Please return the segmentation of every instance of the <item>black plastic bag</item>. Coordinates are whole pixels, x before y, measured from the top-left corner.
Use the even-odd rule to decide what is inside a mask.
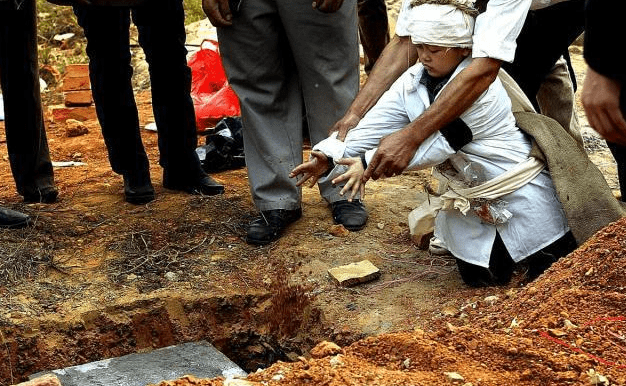
[[[206,136],[206,144],[196,149],[202,164],[203,168],[206,172],[216,172],[226,170],[238,169],[245,166],[245,160],[243,148],[242,123],[240,117],[228,117],[220,120],[212,131],[213,134]]]

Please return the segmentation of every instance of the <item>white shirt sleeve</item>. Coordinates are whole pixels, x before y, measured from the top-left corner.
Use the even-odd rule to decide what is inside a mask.
[[[524,24],[529,8],[531,4],[531,0],[492,0],[488,3],[486,11],[477,17],[475,27],[473,38],[473,48],[472,55],[474,58],[485,57],[502,60],[508,62],[512,62],[515,56],[516,40]]]
[[[445,138],[440,132],[436,132],[425,140],[418,148],[414,156],[405,170],[416,170],[423,169],[437,165],[443,162],[456,152]],[[368,165],[371,161],[377,148],[365,151],[365,159]]]

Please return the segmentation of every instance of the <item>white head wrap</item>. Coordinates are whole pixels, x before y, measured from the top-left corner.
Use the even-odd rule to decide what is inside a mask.
[[[407,29],[414,44],[427,44],[448,47],[452,47],[471,48],[475,19],[455,6],[446,4],[435,4],[427,3],[412,7],[408,10],[408,14],[410,22]]]

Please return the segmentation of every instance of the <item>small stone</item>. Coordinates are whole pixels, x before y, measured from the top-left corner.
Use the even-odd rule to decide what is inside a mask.
[[[344,362],[342,360],[342,355],[340,354],[331,358],[329,362],[329,363],[333,369],[334,368],[345,365],[344,364]]]
[[[570,321],[566,319],[564,322],[564,326],[567,330],[576,329],[579,327],[577,326]]]
[[[61,382],[55,375],[51,374],[47,374],[29,381],[17,384],[16,386],[61,386]]]
[[[495,295],[491,295],[493,296],[488,296],[484,298],[484,302],[488,305],[491,306],[496,303],[499,299],[499,297]]]
[[[368,260],[364,260],[359,262],[332,268],[327,271],[333,279],[340,285],[345,287],[374,280],[380,277],[380,270]]]
[[[138,276],[134,274],[129,274],[128,276],[127,274],[126,280],[130,282],[131,281],[137,280]]]
[[[454,383],[459,383],[464,381],[464,377],[459,374],[455,372],[444,372],[444,374],[447,378],[450,381]]]
[[[567,332],[565,332],[559,329],[548,329],[548,332],[552,335],[556,337],[562,337],[567,335]]]
[[[345,228],[342,224],[335,224],[337,225],[333,225],[329,228],[329,232],[332,236],[339,237],[345,237],[349,235],[350,231]]]
[[[342,352],[341,347],[336,344],[332,342],[327,341],[323,341],[315,346],[310,353],[313,358],[323,358],[329,356],[336,355]]]
[[[410,367],[411,362],[410,358],[408,358],[403,361],[403,365],[405,369],[409,369]]]
[[[380,222],[377,224],[377,228],[380,230],[383,230],[385,226],[385,223],[384,222]]]
[[[234,379],[228,379],[224,380],[223,385],[226,386],[259,386],[263,384],[257,382],[253,382],[245,380],[233,378]]]
[[[65,133],[67,137],[75,137],[84,135],[90,132],[84,123],[78,120],[74,119],[68,119],[65,121],[66,125],[66,129]]]
[[[585,274],[585,276],[591,276],[594,272],[594,267],[591,267]]]
[[[441,313],[445,316],[454,316],[458,314],[460,312],[458,308],[454,306],[445,306],[441,311]]]
[[[593,369],[591,369],[586,373],[589,377],[589,384],[596,386],[608,386],[609,384],[608,378],[598,373]]]
[[[166,279],[173,282],[178,280],[178,275],[177,277],[176,273],[169,271],[171,272],[168,272],[164,275]]]

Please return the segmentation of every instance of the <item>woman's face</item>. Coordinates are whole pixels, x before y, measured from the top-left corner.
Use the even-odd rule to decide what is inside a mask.
[[[441,77],[446,76],[452,72],[464,58],[468,56],[470,52],[470,50],[466,48],[454,48],[425,44],[417,44],[416,47],[420,61],[424,66],[429,75],[436,77]]]

